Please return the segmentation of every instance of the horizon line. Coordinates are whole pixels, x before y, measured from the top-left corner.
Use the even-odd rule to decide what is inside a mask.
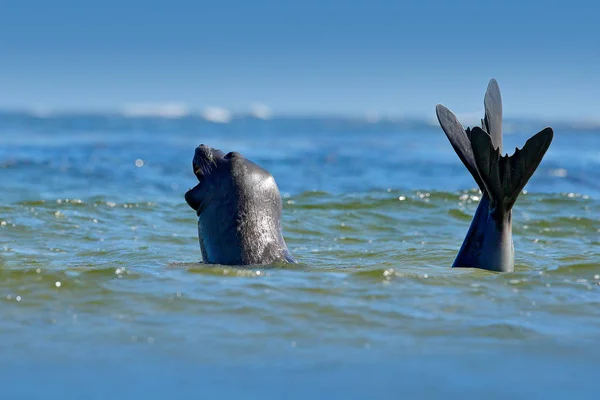
[[[276,112],[270,107],[262,103],[255,103],[249,108],[242,110],[216,106],[194,107],[182,102],[165,102],[163,103],[144,103],[128,104],[122,107],[100,108],[50,107],[28,106],[0,106],[0,114],[9,115],[26,115],[31,117],[46,118],[72,116],[120,116],[126,118],[153,118],[176,119],[200,117],[207,120],[227,120],[251,117],[264,120],[297,118],[326,119],[365,120],[372,123],[381,122],[410,121],[427,121],[433,119],[437,122],[435,115],[435,105],[430,113],[417,114],[397,113],[388,113],[369,110],[362,112],[353,111],[343,112],[337,112],[313,110],[297,111],[280,111]],[[600,125],[600,117],[549,117],[534,115],[510,115],[504,114],[503,119],[513,121],[551,121],[557,123],[590,123]],[[484,110],[482,106],[481,110],[466,112],[454,112],[459,120],[479,121],[484,115]]]
[[[237,121],[251,119],[264,122],[282,120],[292,120],[296,119],[361,123],[373,125],[384,124],[414,124],[430,127],[439,126],[434,110],[429,117],[423,115],[381,114],[373,112],[358,113],[354,112],[343,113],[323,112],[285,112],[273,113],[270,109],[261,107],[243,111],[234,111],[219,107],[191,108],[179,109],[171,104],[165,108],[154,108],[154,106],[147,108],[132,109],[125,108],[109,110],[93,109],[58,109],[52,110],[46,109],[19,107],[0,107],[0,116],[18,116],[39,119],[90,117],[120,118],[134,120],[172,120],[197,119],[208,122],[220,124],[227,124]],[[584,130],[600,130],[600,118],[550,118],[534,116],[503,116],[505,131],[514,131],[519,125],[534,124]],[[456,113],[458,119],[464,127],[480,126],[484,111],[480,112]]]

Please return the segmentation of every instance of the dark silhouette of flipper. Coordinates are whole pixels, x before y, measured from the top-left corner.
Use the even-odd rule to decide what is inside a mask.
[[[495,79],[491,79],[488,85],[484,99],[485,116],[482,120],[482,127],[491,137],[494,147],[498,149],[501,155],[502,153],[502,146],[503,142],[502,137],[502,100],[498,84]]]
[[[439,123],[462,162],[473,176],[481,191],[485,193],[485,189],[479,176],[471,145],[471,140],[472,132],[470,128],[464,129],[462,125],[451,111],[439,103],[436,107],[436,113]],[[483,130],[488,133],[495,148],[502,152],[502,100],[498,84],[495,79],[491,79],[488,85],[484,99],[485,115],[481,121]]]
[[[514,266],[514,248],[512,238],[512,208],[518,196],[539,165],[553,138],[552,128],[546,128],[528,140],[522,150],[517,149],[512,156],[502,156],[502,101],[498,84],[493,78],[488,85],[484,99],[485,114],[481,122],[482,128],[477,127],[464,129],[454,114],[443,105],[436,105],[436,113],[441,126],[460,159],[472,175],[483,194],[466,236],[454,262],[452,267],[466,267],[479,268],[496,271],[512,271]]]
[[[517,198],[541,162],[553,139],[553,131],[549,126],[529,139],[521,149],[516,148],[514,154],[510,156],[501,156],[499,150],[493,146],[490,135],[476,126],[472,131],[471,138],[472,148],[478,172],[488,195],[491,201],[490,206],[499,212],[507,212],[511,210]]]
[[[470,129],[465,130],[456,117],[451,111],[439,103],[436,107],[436,114],[439,122],[442,128],[455,151],[463,163],[472,175],[476,182],[482,192],[485,192],[485,188],[477,170],[477,168],[471,144],[471,133]]]

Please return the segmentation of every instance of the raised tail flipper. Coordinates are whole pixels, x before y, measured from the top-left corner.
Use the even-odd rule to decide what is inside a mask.
[[[463,163],[469,171],[475,180],[481,191],[485,193],[485,187],[479,175],[473,153],[471,142],[471,130],[469,129],[465,130],[456,117],[449,109],[439,103],[436,107],[436,114],[439,122],[442,128],[455,151]]]
[[[484,99],[485,116],[482,122],[482,127],[490,136],[492,140],[492,143],[499,151],[502,155],[502,146],[503,142],[502,137],[502,100],[499,87],[497,82],[495,79],[491,79],[488,85]]]
[[[437,105],[436,112],[440,124],[456,153],[472,175],[483,194],[463,243],[452,266],[478,268],[496,271],[512,271],[514,266],[514,251],[512,237],[512,208],[518,196],[539,165],[553,138],[552,128],[546,128],[527,141],[522,150],[517,149],[512,156],[499,156],[502,152],[502,100],[497,82],[493,79],[489,82],[484,99],[485,115],[481,122],[482,128],[464,129],[454,114],[442,105]]]
[[[490,208],[496,212],[506,213],[511,210],[517,198],[541,162],[553,139],[553,129],[548,127],[536,134],[528,140],[522,149],[516,149],[513,155],[500,156],[500,151],[493,146],[490,135],[476,126],[471,132],[471,138],[472,150],[479,175],[490,198]]]
[[[441,126],[452,146],[463,163],[471,173],[476,181],[481,190],[485,193],[477,168],[473,154],[471,143],[472,132],[469,127],[465,130],[454,114],[449,109],[439,103],[436,107],[436,115]],[[499,87],[496,79],[491,79],[488,85],[484,98],[485,116],[481,121],[483,130],[490,136],[491,142],[498,151],[502,154],[502,100]]]

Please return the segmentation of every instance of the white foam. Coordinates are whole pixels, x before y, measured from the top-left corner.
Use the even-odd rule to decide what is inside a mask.
[[[457,113],[456,116],[459,122],[465,127],[470,126],[468,127],[473,127],[477,126],[481,127],[481,120],[484,115],[484,111],[482,110],[480,111],[469,112],[461,113]]]
[[[371,111],[366,113],[365,117],[368,123],[375,123],[379,122],[381,118],[380,114],[374,111]]]
[[[583,118],[579,120],[572,123],[572,128],[577,129],[596,129],[600,127],[600,119],[594,118]]]
[[[180,118],[189,115],[189,109],[186,104],[177,102],[169,102],[167,103],[158,103],[154,104],[150,103],[136,104],[126,105],[121,112],[125,117],[153,117],[176,118]]]
[[[256,118],[266,120],[270,119],[272,115],[272,110],[267,105],[260,103],[256,103],[252,105],[251,111],[251,115]]]
[[[212,107],[207,107],[203,110],[201,114],[204,119],[211,122],[220,123],[229,123],[232,118],[231,112],[224,108],[220,107],[216,107],[210,106]]]
[[[568,172],[566,169],[562,168],[556,168],[558,169],[553,169],[549,171],[549,173],[551,176],[560,177],[562,178],[567,177],[568,173]]]
[[[29,110],[29,114],[34,117],[41,118],[48,118],[52,116],[53,114],[51,110],[49,108],[40,106],[35,106]]]

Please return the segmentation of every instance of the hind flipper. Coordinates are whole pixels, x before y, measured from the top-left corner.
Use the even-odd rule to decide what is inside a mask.
[[[456,117],[449,109],[439,103],[436,107],[436,113],[439,123],[455,151],[463,163],[472,175],[480,189],[485,192],[484,186],[478,172],[471,143],[471,132],[469,129],[465,130]]]
[[[541,162],[553,139],[553,130],[548,127],[536,134],[526,142],[522,149],[516,149],[513,155],[500,156],[499,150],[493,145],[491,136],[476,126],[471,132],[471,143],[476,165],[483,183],[490,198],[492,208],[502,212],[506,212],[511,210],[517,198]]]
[[[499,149],[501,154],[503,150],[502,146],[503,142],[502,137],[502,116],[503,112],[502,105],[502,100],[498,83],[495,79],[491,79],[488,85],[484,99],[485,115],[482,121],[482,128],[491,136],[491,140],[495,148]]]

